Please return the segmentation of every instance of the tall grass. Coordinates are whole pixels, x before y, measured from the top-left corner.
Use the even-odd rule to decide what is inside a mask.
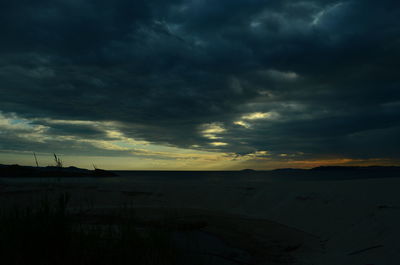
[[[160,265],[177,264],[178,251],[173,245],[171,239],[171,232],[162,228],[140,228],[135,221],[135,217],[133,212],[123,209],[106,223],[89,223],[85,221],[85,217],[70,213],[67,206],[70,198],[67,193],[62,193],[56,201],[52,201],[46,196],[34,207],[8,209],[0,211],[0,264],[9,265],[83,265],[90,264],[107,265],[111,264],[120,265],[130,264],[151,265]]]
[[[54,152],[53,156],[54,154],[55,165],[56,167],[61,168],[63,167],[63,162],[60,157],[58,157]]]

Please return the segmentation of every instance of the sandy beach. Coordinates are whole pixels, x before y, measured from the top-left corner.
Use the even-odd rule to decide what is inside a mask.
[[[244,177],[232,179],[216,176],[206,179],[185,178],[180,180],[133,178],[124,176],[110,179],[94,179],[22,180],[0,179],[0,202],[3,207],[11,207],[15,205],[27,205],[40,199],[45,193],[51,196],[64,191],[71,193],[70,209],[89,208],[93,216],[105,216],[118,207],[128,206],[135,210],[135,214],[145,222],[156,224],[166,220],[179,230],[195,230],[215,236],[233,248],[240,249],[252,256],[251,264],[300,264],[304,265],[333,264],[395,264],[400,257],[398,244],[400,213],[400,199],[397,188],[400,184],[400,178],[382,178],[327,180],[283,180],[275,178]],[[242,262],[234,257],[224,256],[225,259],[231,259],[231,264]]]

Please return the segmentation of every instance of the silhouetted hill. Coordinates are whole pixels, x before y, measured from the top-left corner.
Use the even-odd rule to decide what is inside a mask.
[[[275,176],[278,176],[282,178],[286,178],[287,177],[291,178],[306,179],[314,180],[321,179],[340,179],[373,178],[400,177],[400,167],[396,166],[331,166],[322,166],[309,169],[295,169],[291,168],[281,169],[277,169],[270,172]]]
[[[75,167],[54,167],[56,166],[40,167],[24,166],[16,165],[0,165],[0,177],[10,177],[14,178],[19,177],[109,177],[116,176],[116,174],[112,172],[104,170],[99,169],[91,170],[83,169]]]
[[[242,170],[241,171],[241,172],[248,173],[253,173],[257,171],[253,169],[244,169]]]
[[[185,178],[189,177],[193,178],[216,177],[232,177],[232,178],[244,176],[249,177],[276,177],[280,179],[291,178],[317,180],[366,178],[400,177],[400,167],[394,166],[369,166],[365,167],[347,166],[322,166],[309,169],[303,169],[285,168],[268,171],[264,171],[249,169],[245,169],[238,171],[159,171],[155,170],[151,171],[118,171],[118,175],[132,177],[136,176],[145,177]],[[100,169],[90,170],[73,167],[64,167],[62,168],[53,166],[43,167],[38,167],[14,165],[0,165],[0,177],[111,177],[117,175],[113,172]]]
[[[351,171],[358,170],[399,170],[400,168],[400,167],[396,166],[322,166],[311,169],[312,170],[317,170],[336,171],[341,171],[345,170],[348,171],[353,170]]]
[[[309,171],[307,172],[314,171],[336,172],[338,171],[379,171],[400,171],[400,167],[398,166],[321,166],[309,169],[288,168],[276,169],[272,171],[277,172],[302,172]]]

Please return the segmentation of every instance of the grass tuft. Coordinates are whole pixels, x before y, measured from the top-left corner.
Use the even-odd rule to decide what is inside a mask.
[[[142,228],[137,225],[134,212],[127,209],[121,209],[112,220],[99,224],[86,222],[84,216],[78,217],[68,211],[68,204],[71,196],[67,193],[62,193],[57,200],[51,200],[46,196],[34,207],[8,209],[0,211],[0,250],[1,264],[8,265],[68,265],[72,264],[83,265],[95,264],[100,265],[105,264],[125,265],[129,264],[152,265],[162,265],[177,264],[178,250],[172,245],[171,231],[161,228]]]

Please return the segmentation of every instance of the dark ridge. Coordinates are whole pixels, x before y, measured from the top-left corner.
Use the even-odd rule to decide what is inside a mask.
[[[400,167],[396,166],[319,166],[321,167],[316,167],[309,170],[314,171],[390,171],[394,170],[395,171],[400,170]]]
[[[311,180],[327,180],[334,179],[336,180],[376,178],[387,178],[400,177],[400,167],[396,166],[322,166],[309,169],[295,169],[291,168],[283,169],[277,169],[270,172],[274,175],[278,176],[283,179],[288,178]]]
[[[395,171],[400,170],[400,166],[318,166],[320,167],[315,167],[310,169],[290,168],[284,168],[272,170],[272,172],[290,172],[321,171],[335,172],[340,171],[391,171]]]
[[[285,168],[267,171],[249,169],[245,169],[237,171],[160,171],[156,170],[144,171],[140,170],[132,171],[121,171],[113,172],[101,169],[88,170],[75,167],[58,167],[54,166],[40,167],[13,165],[0,165],[0,177],[10,177],[14,178],[21,177],[96,177],[131,176],[150,177],[177,178],[185,178],[192,177],[196,178],[211,177],[219,177],[223,176],[230,177],[252,176],[259,177],[271,177],[305,179],[341,179],[364,178],[400,177],[400,167],[396,166],[369,166],[365,167],[349,166],[322,166],[309,169],[305,169]]]
[[[17,165],[0,165],[0,177],[9,177],[13,178],[24,177],[109,177],[118,176],[115,173],[108,171],[100,169],[91,170],[83,169],[75,167],[57,167],[53,166],[41,167],[23,166]]]
[[[240,171],[242,172],[249,173],[256,172],[256,170],[252,169],[244,169]]]

